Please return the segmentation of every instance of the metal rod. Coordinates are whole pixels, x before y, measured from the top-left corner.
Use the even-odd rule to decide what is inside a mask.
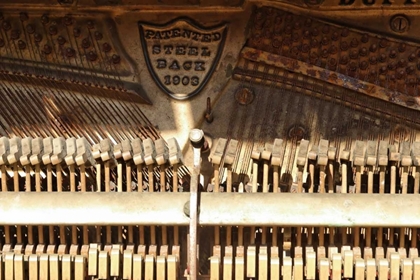
[[[198,235],[197,231],[198,219],[198,189],[200,172],[201,156],[201,149],[204,143],[204,134],[202,130],[197,129],[193,129],[190,133],[189,138],[193,147],[193,168],[191,177],[190,190],[189,215],[190,218],[189,229],[189,279],[196,280],[198,275],[197,248],[197,239]]]
[[[420,196],[408,194],[353,194],[287,193],[255,193],[251,194],[241,193],[200,193],[200,215],[197,223],[204,226],[213,225],[274,226],[324,226],[347,227],[359,226],[382,227],[420,227]],[[73,193],[69,192],[53,193],[43,192],[39,193],[11,192],[0,193],[0,224],[7,225],[96,225],[100,224],[107,225],[189,225],[189,220],[184,213],[183,209],[185,204],[189,199],[190,193],[115,193],[81,192]],[[282,213],[278,215],[269,215],[272,213]],[[294,208],[292,212],[285,210]],[[162,202],[157,206],[156,201]]]

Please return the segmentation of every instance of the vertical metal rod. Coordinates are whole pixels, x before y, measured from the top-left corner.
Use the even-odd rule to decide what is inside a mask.
[[[204,134],[202,130],[197,129],[193,129],[190,133],[189,137],[191,142],[193,146],[193,164],[194,164],[192,172],[190,190],[190,214],[189,237],[189,245],[190,243],[189,252],[189,264],[190,280],[197,280],[197,238],[198,202],[198,189],[200,170],[201,152],[201,148],[204,143]]]

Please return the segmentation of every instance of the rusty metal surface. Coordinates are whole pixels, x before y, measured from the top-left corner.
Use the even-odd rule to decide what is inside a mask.
[[[253,26],[250,37],[246,45],[254,49],[245,48],[242,52],[242,56],[247,59],[266,63],[343,87],[351,89],[368,95],[411,108],[418,109],[419,103],[417,99],[418,93],[418,83],[416,74],[419,46],[405,41],[398,41],[389,37],[372,34],[326,23],[318,20],[297,15],[273,8],[263,7],[256,11],[253,20]]]

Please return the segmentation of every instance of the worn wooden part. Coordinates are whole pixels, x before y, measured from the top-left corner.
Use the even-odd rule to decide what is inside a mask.
[[[305,275],[307,280],[312,280],[316,279],[316,253],[314,252],[312,247],[307,247],[306,250],[306,275]]]
[[[133,257],[133,275],[132,279],[135,280],[142,280],[143,278],[143,255],[141,254],[134,254]]]
[[[49,279],[50,270],[49,269],[49,255],[45,254],[43,254],[40,256],[39,263],[39,275],[40,279]]]
[[[318,268],[319,270],[319,261],[322,259],[327,257],[325,247],[323,246],[319,246],[315,249],[317,249],[317,258],[318,264],[317,262]]]
[[[420,258],[415,258],[411,261],[413,261],[413,280],[420,280]]]
[[[328,280],[330,276],[330,263],[328,259],[326,258],[322,258],[320,259],[319,260],[319,279],[322,280]]]
[[[364,280],[365,278],[365,264],[364,260],[360,258],[356,258],[355,261],[355,280]]]
[[[14,253],[10,252],[6,252],[3,256],[4,256],[4,271],[5,279],[14,279]]]
[[[389,265],[388,260],[384,259],[379,259],[377,260],[378,280],[386,280],[388,279],[389,271]]]
[[[74,257],[74,279],[77,280],[81,280],[85,279],[86,275],[86,259],[85,257],[81,255],[78,255]]]
[[[178,263],[178,256],[174,255],[169,255],[167,258],[167,279],[170,280],[176,280],[178,277],[178,268],[179,264]]]
[[[50,278],[48,279],[53,280],[60,280],[60,258],[58,254],[54,254],[49,256],[49,262]]]
[[[343,277],[346,278],[353,278],[353,251],[349,250],[344,250],[343,259]]]
[[[61,261],[61,276],[63,280],[71,280],[74,278],[72,274],[73,274],[73,268],[72,270],[73,265],[74,257],[68,254],[64,255],[63,254]]]
[[[405,248],[403,247],[398,248],[398,251],[397,251],[400,257],[401,261],[406,258],[407,258],[407,252]]]
[[[400,275],[400,255],[397,253],[399,252],[392,252],[390,255],[390,279],[393,280],[398,280]]]
[[[270,260],[270,280],[279,280],[280,278],[280,259],[277,253],[277,256],[275,256],[271,255]],[[243,278],[244,277],[240,278],[243,279]]]
[[[95,243],[92,247],[92,243],[89,248],[88,259],[88,275],[91,276],[96,276],[98,273],[98,248]]]
[[[331,261],[332,265],[331,278],[333,280],[340,280],[342,276],[342,258],[341,254],[337,253],[333,253],[332,256]]]
[[[39,260],[38,255],[34,254],[33,254],[29,256],[28,261],[28,272],[29,280],[38,280],[39,278]],[[1,262],[1,258],[0,256],[0,260]],[[1,275],[2,275],[1,271],[0,274]]]
[[[133,276],[133,250],[129,250],[125,249],[123,253],[123,265],[122,278],[125,279],[131,279]]]
[[[282,274],[282,279],[287,280],[292,280],[292,258],[288,257],[283,257]]]
[[[296,280],[301,280],[305,279],[303,277],[304,274],[303,271],[304,269],[303,260],[302,256],[298,256],[293,259],[293,279]]]
[[[409,249],[409,258],[411,259],[418,258],[419,254],[418,253],[418,249],[415,247],[413,247]]]
[[[268,279],[269,272],[267,247],[265,246],[261,246],[259,247],[258,262],[258,279]]]
[[[99,252],[98,261],[98,279],[108,279],[109,275],[109,253],[106,251],[101,251]]]
[[[16,254],[14,257],[14,280],[25,280],[26,278],[26,269],[24,261],[24,255],[22,254]]]
[[[382,247],[376,247],[375,252],[375,258],[378,263],[378,260],[385,258],[384,248]]]
[[[365,247],[363,251],[364,251],[363,254],[363,256],[365,260],[370,259],[374,258],[373,257],[373,253],[372,248]]]
[[[222,268],[223,274],[223,279],[233,279],[233,259],[232,255],[225,255],[223,258],[223,270]]]
[[[248,246],[247,250],[246,263],[246,277],[256,277],[256,246]]]
[[[121,251],[118,247],[120,246],[115,246],[117,247],[113,247],[110,252],[110,276],[113,277],[120,277],[120,272],[121,270],[120,266],[121,260]]]
[[[401,262],[401,280],[411,280],[413,275],[413,263],[411,259],[403,259]]]
[[[367,259],[366,262],[366,280],[375,280],[376,278],[376,264],[374,259]]]
[[[210,259],[210,279],[213,280],[219,280],[220,278],[221,270],[220,268],[221,264],[220,257],[216,256],[212,256]]]
[[[159,280],[166,280],[166,257],[164,256],[159,256],[157,257],[156,258],[156,279]]]
[[[155,259],[156,257],[157,256],[148,254],[145,258],[145,280],[153,280],[155,277]]]

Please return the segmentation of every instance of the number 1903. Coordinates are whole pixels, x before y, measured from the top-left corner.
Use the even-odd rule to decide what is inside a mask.
[[[199,78],[196,76],[192,76],[191,78],[188,76],[183,76],[181,79],[181,77],[177,75],[173,76],[169,75],[165,75],[167,76],[164,76],[164,84],[167,85],[177,85],[181,84],[185,86],[189,85],[196,86],[199,84]]]

